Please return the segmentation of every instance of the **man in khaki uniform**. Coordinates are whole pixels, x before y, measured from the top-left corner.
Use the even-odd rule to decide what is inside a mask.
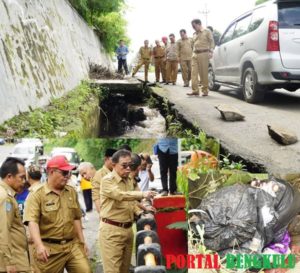
[[[40,169],[40,167],[35,165],[30,165],[27,170],[27,179],[30,186],[28,189],[29,190],[29,194],[34,192],[38,189],[44,185],[41,183],[40,182],[42,175]],[[36,264],[34,260],[34,248],[33,241],[30,237],[28,229],[27,228],[27,233],[29,246],[29,250],[30,258],[32,269],[34,273],[40,273],[40,271]],[[25,201],[25,206],[26,204],[26,199]]]
[[[142,66],[144,65],[144,72],[145,82],[149,81],[148,80],[148,73],[149,67],[151,60],[151,49],[149,46],[149,41],[147,40],[144,41],[144,46],[140,48],[139,52],[140,58],[139,63],[135,68],[132,74],[132,77],[136,76],[135,75]]]
[[[170,34],[169,36],[170,42],[166,49],[167,69],[167,80],[165,84],[167,85],[170,83],[172,83],[174,85],[176,85],[178,70],[178,55],[177,48],[175,40],[175,36],[174,34]]]
[[[17,272],[31,272],[26,233],[22,221],[17,203],[15,199],[15,194],[23,191],[24,183],[25,185],[26,174],[23,161],[15,158],[9,158],[2,164],[0,172],[1,173],[0,188],[0,217],[1,221],[0,236],[0,272],[16,273]]]
[[[162,73],[163,83],[166,83],[167,81],[166,79],[167,75],[166,70],[167,72],[166,67],[167,65],[166,54],[163,60],[163,66]],[[165,51],[168,45],[168,38],[164,36],[163,38],[162,36],[162,41],[164,45],[163,45],[165,49]]]
[[[178,56],[181,68],[182,76],[184,83],[184,87],[188,87],[191,79],[191,66],[192,52],[193,54],[192,47],[192,39],[188,38],[187,33],[186,35],[186,30],[182,29],[180,32],[181,39],[177,41],[177,46]]]
[[[96,207],[97,212],[100,213],[100,190],[101,180],[108,174],[112,172],[113,166],[111,158],[112,156],[117,150],[108,148],[105,152],[104,163],[103,167],[96,172],[94,177],[92,179],[92,199]]]
[[[133,236],[132,226],[134,219],[134,215],[140,215],[143,211],[136,205],[136,200],[153,197],[156,193],[150,191],[144,192],[138,191],[134,191],[135,187],[132,180],[129,176],[130,172],[130,167],[132,163],[131,156],[131,152],[124,150],[120,150],[113,155],[112,159],[114,166],[113,172],[102,179],[100,192],[101,198],[101,209],[100,214],[101,218],[100,227],[100,251],[103,262],[104,273],[128,273],[132,256]]]
[[[192,96],[199,96],[199,75],[202,83],[202,96],[208,96],[208,74],[209,60],[212,56],[212,54],[214,47],[214,42],[213,37],[211,31],[203,28],[200,19],[196,19],[192,21],[192,25],[195,31],[196,31],[193,36],[192,43],[193,48],[192,65],[192,93],[187,93],[187,95]]]
[[[42,273],[63,273],[65,268],[70,273],[92,272],[87,259],[87,249],[82,231],[81,216],[81,212],[76,191],[70,186],[67,183],[71,175],[71,171],[74,167],[70,165],[64,156],[56,156],[47,161],[47,168],[48,180],[44,185],[29,195],[26,201],[24,216],[24,223],[28,224],[31,238],[32,238],[35,246],[35,256],[36,264]]]
[[[162,74],[163,73],[164,65],[163,63],[165,58],[165,48],[162,46],[161,45],[159,40],[157,40],[155,41],[156,45],[153,49],[153,54],[155,68],[156,82],[159,82],[160,80],[160,74]]]

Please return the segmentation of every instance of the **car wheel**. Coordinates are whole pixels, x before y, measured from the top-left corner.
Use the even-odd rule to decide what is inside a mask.
[[[213,67],[209,67],[208,72],[208,86],[209,90],[214,91],[218,91],[220,89],[220,85],[215,83],[215,77],[214,72],[212,68]]]
[[[265,93],[265,90],[258,84],[257,79],[257,75],[255,71],[252,67],[249,67],[244,71],[243,76],[243,80],[242,84],[243,86],[242,88],[245,101],[249,103],[258,103],[263,101]]]

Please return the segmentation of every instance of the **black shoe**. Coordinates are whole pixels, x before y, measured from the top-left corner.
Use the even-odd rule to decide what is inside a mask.
[[[169,83],[167,82],[165,83],[163,84],[165,85],[169,85]]]
[[[176,191],[174,192],[170,192],[170,195],[181,195],[183,194]]]
[[[176,82],[173,82],[173,85],[176,85]]]

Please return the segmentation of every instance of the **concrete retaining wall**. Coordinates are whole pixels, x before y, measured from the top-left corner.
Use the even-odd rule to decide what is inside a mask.
[[[0,0],[0,124],[7,119],[19,113],[30,109],[47,105],[51,97],[59,97],[75,87],[88,75],[88,61],[111,67],[111,61],[104,51],[97,37],[93,31],[70,5],[67,0]]]

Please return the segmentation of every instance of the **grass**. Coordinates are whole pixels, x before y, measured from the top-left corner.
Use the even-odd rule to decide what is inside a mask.
[[[37,108],[37,109],[22,113],[5,122],[4,124],[0,126],[0,135],[6,135],[8,131],[13,132],[13,136],[18,138],[25,137],[54,138],[65,134],[81,136],[79,131],[84,127],[85,118],[91,113],[91,109],[95,109],[99,104],[99,98],[101,95],[101,91],[99,88],[91,87],[88,82],[83,81],[79,86],[63,97],[59,98],[53,98],[48,106],[44,108]]]

